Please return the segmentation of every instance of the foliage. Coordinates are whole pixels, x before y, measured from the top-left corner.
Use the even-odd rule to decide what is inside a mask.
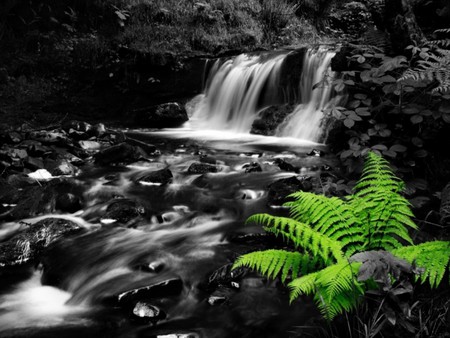
[[[263,224],[265,231],[281,237],[288,244],[298,251],[270,250],[253,252],[239,257],[235,263],[234,268],[246,266],[256,270],[266,276],[272,278],[281,273],[281,280],[285,281],[290,273],[292,280],[289,284],[291,291],[291,302],[302,294],[313,294],[320,310],[329,320],[344,311],[348,311],[357,305],[359,296],[363,295],[365,290],[373,288],[373,281],[383,290],[391,289],[392,281],[399,280],[403,273],[423,272],[415,269],[407,262],[393,256],[390,252],[410,262],[416,262],[425,269],[420,278],[435,287],[439,284],[450,261],[450,242],[430,242],[416,246],[403,246],[413,243],[407,228],[416,229],[408,201],[399,194],[404,188],[403,182],[394,175],[387,161],[373,152],[368,152],[362,175],[354,188],[354,194],[343,199],[322,196],[304,192],[297,192],[289,196],[295,200],[285,204],[290,210],[290,218],[261,214],[250,216],[248,222]],[[439,257],[429,255],[433,250],[440,253]]]

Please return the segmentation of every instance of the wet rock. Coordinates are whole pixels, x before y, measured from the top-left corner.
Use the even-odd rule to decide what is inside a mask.
[[[138,147],[131,145],[127,143],[121,143],[102,150],[97,153],[94,157],[97,164],[104,165],[114,164],[121,163],[129,163],[134,162],[138,160],[142,157],[146,155],[144,151]]]
[[[228,299],[227,297],[219,295],[213,295],[208,298],[208,303],[212,306],[220,305],[221,304],[225,303]]]
[[[79,141],[78,143],[81,148],[82,149],[88,151],[95,151],[101,149],[102,145],[102,144],[96,141],[88,140],[82,140],[84,141]]]
[[[52,130],[54,131],[37,131],[31,132],[28,134],[28,138],[32,140],[38,141],[45,144],[55,144],[66,145],[71,143],[69,139],[68,140],[67,135],[65,132],[57,130]]]
[[[133,146],[137,146],[144,150],[146,153],[150,154],[154,153],[157,149],[155,145],[151,144],[139,140],[133,139],[135,138],[126,137],[126,139],[125,141],[129,144]]]
[[[56,198],[55,209],[65,212],[73,213],[81,209],[82,209],[83,205],[82,201],[80,197],[72,193],[68,192],[63,192],[65,193],[60,193]]]
[[[177,127],[179,126],[188,120],[188,116],[184,107],[177,103],[166,103],[158,105],[140,109],[134,111],[133,113],[135,117],[135,122],[142,127],[159,128],[164,128]]]
[[[106,128],[104,124],[102,123],[98,123],[93,126],[89,132],[90,135],[93,136],[98,137],[96,138],[103,136],[106,132]]]
[[[287,104],[285,105],[275,106],[271,106],[265,109],[260,113],[260,117],[254,121],[251,129],[250,133],[268,136],[271,136],[275,135],[278,126],[294,111],[295,105]]]
[[[316,149],[312,149],[309,153],[306,154],[309,156],[321,157],[324,156],[324,152],[320,150]]]
[[[65,121],[62,125],[62,129],[67,132],[71,130],[84,133],[89,133],[92,129],[92,125],[86,122],[74,120],[68,120],[70,121]]]
[[[19,147],[24,148],[25,148],[30,156],[39,157],[41,157],[50,154],[52,151],[51,147],[43,146],[41,142],[33,140],[25,140],[19,144]]]
[[[283,171],[291,172],[295,172],[298,173],[300,169],[287,162],[283,159],[279,158],[276,158],[274,162],[276,164],[277,164],[279,168]]]
[[[190,174],[200,174],[211,173],[215,173],[219,170],[218,169],[215,165],[207,164],[208,163],[193,162],[189,167],[187,172]]]
[[[223,304],[227,302],[236,292],[237,291],[227,287],[220,287],[212,293],[209,297],[207,301],[211,306],[215,306]]]
[[[73,129],[69,129],[68,134],[71,139],[78,141],[82,140],[86,140],[90,138],[90,136],[89,134],[85,132],[79,131]]]
[[[160,262],[157,261],[146,264],[143,264],[139,265],[139,269],[146,272],[154,273],[158,273],[162,271],[164,267],[165,266],[163,262]]]
[[[4,141],[14,144],[20,143],[23,139],[23,137],[20,133],[13,131],[6,134],[6,140]]]
[[[69,160],[63,159],[56,161],[50,161],[46,163],[46,168],[53,176],[68,175],[72,176],[77,174],[79,170],[78,168],[69,162]]]
[[[65,149],[57,147],[53,147],[51,148],[53,152],[51,157],[47,158],[44,162],[46,168],[50,168],[51,169],[58,165],[55,163],[61,160],[66,160],[70,163],[76,166],[80,166],[84,164],[85,162],[84,160],[70,152],[69,152]],[[87,155],[84,151],[81,150],[77,152],[80,156],[81,155],[83,158],[88,156]],[[53,163],[50,161],[54,161]],[[48,163],[46,162],[49,161]]]
[[[295,175],[294,177],[287,178],[278,180],[273,183],[269,185],[268,200],[268,204],[277,206],[282,205],[286,202],[293,199],[286,197],[294,192],[301,191],[311,191],[312,185],[310,181],[310,177],[304,177],[300,176],[298,179]]]
[[[245,171],[245,173],[260,172],[262,172],[262,169],[259,163],[255,162],[251,162],[251,163],[244,164],[242,167]]]
[[[68,220],[56,218],[47,218],[31,225],[26,229],[6,242],[0,244],[0,267],[13,266],[23,264],[31,260],[35,260],[42,252],[48,246],[59,238],[71,235],[80,232],[83,228],[76,223]]]
[[[44,163],[42,159],[41,158],[29,157],[25,160],[24,161],[24,166],[29,169],[34,171],[36,170],[43,169],[44,167]]]
[[[153,183],[154,184],[163,185],[171,183],[173,176],[172,172],[167,168],[155,171],[146,174],[138,179],[139,182]]]
[[[114,201],[107,207],[105,215],[102,218],[102,220],[114,220],[117,222],[125,224],[134,219],[140,216],[143,212],[142,208],[137,205],[134,201],[126,199],[119,199]]]
[[[248,271],[248,269],[244,267],[239,268],[234,270],[231,269],[234,264],[230,263],[223,266],[215,271],[209,276],[208,281],[208,287],[216,288],[221,285],[228,286],[232,286],[232,282],[233,283],[245,276]]]
[[[163,298],[172,296],[177,295],[181,293],[183,286],[183,281],[179,278],[171,278],[159,283],[154,284],[126,291],[118,295],[117,298],[120,304],[125,304],[130,302],[144,299],[159,298]]]
[[[133,316],[135,319],[148,321],[155,322],[166,317],[166,314],[162,310],[155,306],[144,301],[138,301],[133,308],[132,312]]]

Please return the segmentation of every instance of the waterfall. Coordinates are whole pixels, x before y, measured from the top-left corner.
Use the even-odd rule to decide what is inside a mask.
[[[228,60],[221,64],[221,60],[217,60],[211,70],[207,82],[207,87],[204,97],[197,107],[192,117],[197,128],[206,129],[227,130],[239,133],[248,133],[257,114],[261,97],[264,92],[271,94],[277,92],[279,71],[286,54],[279,55],[266,61],[261,61],[261,57],[242,54],[232,60]]]
[[[296,98],[299,103],[294,110],[278,128],[276,136],[283,137],[292,137],[317,142],[320,134],[320,123],[322,115],[322,111],[330,100],[332,89],[323,81],[328,72],[331,77],[329,66],[334,53],[324,49],[310,49],[303,53],[299,68],[294,66],[299,62],[292,63],[292,58],[299,57],[299,53],[293,52],[279,53],[275,56],[242,54],[233,59],[225,60],[217,60],[211,68],[206,81],[206,88],[191,117],[190,126],[199,130],[223,130],[239,133],[249,133],[253,123],[263,109],[273,105],[288,103],[289,92],[291,88],[287,88],[294,78],[295,82]],[[281,77],[289,77],[288,81]]]
[[[308,140],[318,142],[322,132],[321,128],[322,112],[330,103],[332,95],[332,88],[327,81],[334,76],[330,69],[330,63],[334,53],[324,50],[320,50],[316,51],[308,50],[304,58],[304,63],[300,86],[300,97],[301,101],[294,110],[282,124],[278,127],[276,135],[283,137],[290,137]]]

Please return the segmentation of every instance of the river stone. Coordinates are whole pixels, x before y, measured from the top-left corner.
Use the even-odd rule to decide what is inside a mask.
[[[82,209],[83,204],[81,198],[72,193],[68,192],[67,192],[59,194],[56,198],[55,210],[56,209],[65,212],[73,213],[81,209]]]
[[[68,140],[67,135],[64,131],[58,130],[55,130],[51,131],[37,131],[31,132],[28,134],[28,138],[32,140],[38,141],[45,144],[55,144],[66,145],[71,143],[69,139]]]
[[[240,267],[234,270],[232,270],[233,263],[230,263],[223,266],[215,271],[209,276],[207,284],[209,288],[215,288],[221,285],[227,286],[231,286],[233,282],[235,282],[245,276],[249,269],[245,267]]]
[[[215,165],[207,164],[208,163],[193,162],[189,167],[187,172],[190,174],[199,174],[212,173],[216,173],[218,170],[216,166]]]
[[[166,168],[159,170],[148,173],[138,179],[138,181],[143,182],[158,184],[165,185],[163,184],[168,184],[172,181],[173,175],[171,171],[167,168]]]
[[[271,106],[265,109],[259,114],[259,118],[254,121],[252,125],[250,133],[268,136],[274,136],[276,132],[277,128],[295,109],[295,105],[287,104],[285,105],[275,106]]]
[[[66,175],[70,175],[72,176],[78,173],[79,169],[75,166],[68,161],[70,160],[65,159],[61,159],[57,161],[50,161],[46,163],[46,169],[54,176]]]
[[[68,132],[72,129],[74,131],[85,133],[89,133],[92,129],[92,125],[86,122],[74,120],[68,120],[70,121],[65,121],[62,125],[62,129],[67,132]]]
[[[142,127],[159,128],[164,128],[177,127],[179,126],[188,120],[188,116],[184,107],[177,103],[172,102],[144,108],[136,110],[133,113],[135,117],[135,121],[138,125]]]
[[[252,163],[247,163],[242,166],[243,169],[245,169],[245,173],[260,172],[262,172],[262,169],[259,163],[255,162],[250,162]]]
[[[121,163],[130,163],[134,162],[138,160],[145,155],[144,151],[140,147],[133,146],[127,143],[121,143],[116,145],[109,147],[100,151],[96,154],[94,156],[96,163],[102,165],[107,165]]]
[[[166,314],[162,310],[155,306],[144,301],[138,301],[133,308],[132,312],[133,316],[134,319],[155,322],[166,317]]]
[[[34,171],[45,168],[44,167],[44,163],[42,159],[41,158],[29,157],[25,160],[24,161],[24,166],[29,169],[33,171]]]
[[[154,284],[130,290],[124,292],[117,295],[117,299],[120,304],[126,304],[133,301],[138,301],[143,299],[162,298],[173,296],[180,294],[183,288],[183,281],[179,278],[171,278],[159,283]]]
[[[3,243],[0,243],[0,267],[8,267],[23,264],[31,260],[36,260],[45,248],[58,239],[81,231],[83,228],[76,223],[65,219],[53,218],[47,218],[31,225],[25,230]]]
[[[126,137],[125,142],[133,146],[137,146],[144,150],[146,153],[150,154],[154,153],[157,149],[155,145],[144,142],[130,137]]]
[[[300,179],[295,176],[287,178],[278,180],[269,185],[268,200],[268,205],[274,205],[278,206],[282,205],[286,202],[293,200],[292,198],[286,197],[294,192],[301,191],[311,191],[312,185],[310,181],[310,177],[300,177]]]
[[[125,224],[134,219],[140,216],[143,212],[142,208],[138,206],[136,202],[128,199],[116,199],[107,207],[105,215],[102,218],[102,220],[114,220],[117,222]]]
[[[299,172],[299,168],[298,168],[287,162],[283,159],[279,158],[276,158],[274,162],[274,163],[278,165],[278,166],[282,171],[293,172]]]

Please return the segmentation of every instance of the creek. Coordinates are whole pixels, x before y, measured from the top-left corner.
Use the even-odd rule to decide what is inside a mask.
[[[73,221],[83,228],[83,233],[60,239],[48,247],[37,264],[23,264],[2,273],[0,284],[0,337],[291,337],[298,336],[298,327],[308,325],[318,314],[313,302],[304,299],[289,305],[289,291],[277,281],[267,280],[250,271],[229,272],[229,267],[238,255],[279,243],[266,238],[260,225],[245,225],[246,217],[258,212],[286,214],[286,210],[272,200],[270,189],[271,183],[292,177],[312,179],[315,190],[320,190],[322,168],[336,165],[333,156],[314,156],[311,149],[326,150],[321,124],[322,110],[333,100],[331,89],[326,84],[320,85],[325,74],[333,76],[328,70],[333,53],[323,50],[308,50],[303,57],[303,69],[296,93],[296,108],[277,129],[275,136],[249,135],[252,124],[262,109],[271,105],[286,102],[289,96],[281,84],[280,72],[288,52],[265,55],[241,55],[235,58],[215,61],[210,67],[203,94],[193,100],[189,121],[180,128],[156,130],[136,129],[123,130],[128,137],[155,145],[158,151],[148,158],[125,166],[111,166],[85,165],[75,179],[86,202],[81,210],[71,214],[54,214],[0,224],[0,237],[3,230],[11,232],[0,240],[5,240],[23,229],[23,224],[31,224],[46,217],[58,217]],[[133,201],[139,211],[132,220],[120,221],[106,217],[105,212],[112,201]],[[172,176],[167,183],[152,183],[142,178],[163,168],[170,170]],[[196,172],[189,169],[196,163],[206,164],[206,171]],[[290,163],[296,171],[286,171],[279,163]],[[154,319],[149,319],[148,312],[152,312]]]

